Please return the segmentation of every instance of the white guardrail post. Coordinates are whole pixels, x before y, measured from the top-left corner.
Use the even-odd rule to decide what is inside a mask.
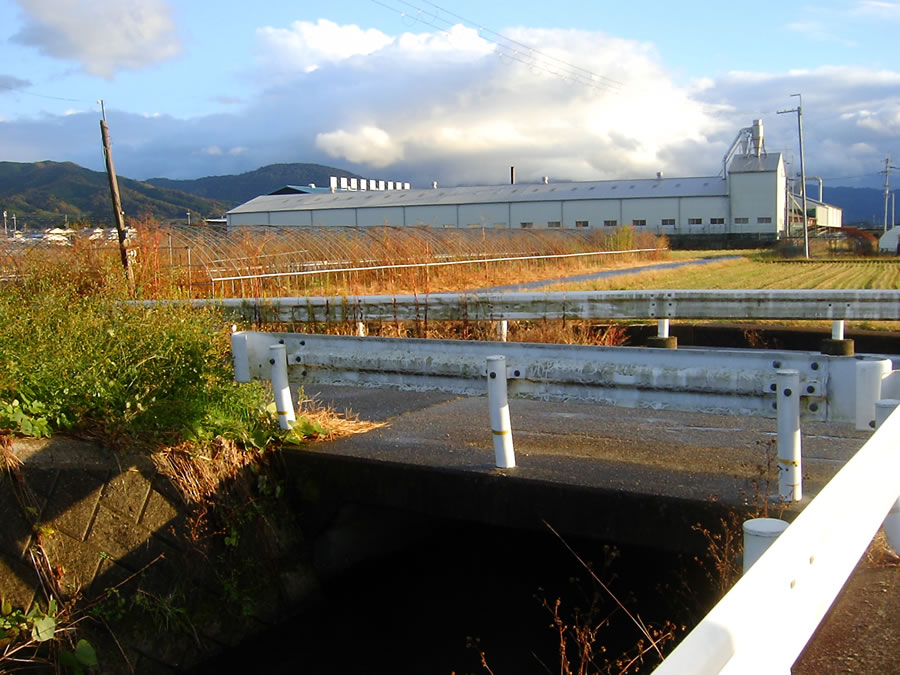
[[[844,340],[845,328],[845,320],[834,320],[832,323],[832,340]]]
[[[269,347],[269,361],[271,365],[271,379],[280,429],[290,429],[291,423],[296,419],[288,380],[285,344],[276,344]]]
[[[236,382],[251,382],[251,376],[249,366],[249,359],[247,337],[246,332],[236,332],[236,326],[232,326],[231,344],[234,369],[234,378]]]
[[[779,476],[778,486],[780,500],[785,501],[798,501],[802,499],[801,439],[800,424],[800,386],[799,371],[792,369],[776,370],[777,400],[777,449]]]
[[[774,518],[755,518],[743,522],[743,571],[745,575],[750,568],[768,549],[775,540],[788,527],[789,523],[783,520]]]
[[[512,468],[516,467],[512,437],[507,392],[507,383],[506,360],[505,356],[500,355],[487,357],[487,375],[488,397],[491,425],[495,455],[495,463],[498,468]]]
[[[857,430],[869,430],[875,427],[875,403],[882,398],[882,380],[892,372],[892,361],[888,359],[873,358],[869,357],[858,360],[856,364],[856,416],[855,421]]]

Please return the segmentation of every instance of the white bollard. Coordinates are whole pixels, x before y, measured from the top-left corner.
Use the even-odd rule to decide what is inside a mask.
[[[247,336],[245,333],[236,331],[236,327],[232,326],[231,342],[234,370],[234,378],[236,382],[250,382],[251,378],[249,370],[249,362],[247,340]]]
[[[272,367],[271,378],[279,424],[280,428],[286,430],[291,428],[291,422],[296,420],[287,374],[287,367],[286,350],[283,343],[269,346],[270,362]]]
[[[512,437],[507,392],[506,361],[504,355],[487,357],[487,370],[488,398],[495,456],[495,463],[498,468],[512,468],[516,467]]]
[[[783,501],[799,501],[802,497],[801,444],[800,421],[800,390],[799,371],[792,369],[776,370],[777,422],[777,442],[779,478],[778,484],[779,496]]]
[[[882,398],[882,379],[892,371],[892,363],[890,359],[867,358],[856,361],[855,386],[856,400],[855,421],[857,430],[869,430],[874,428],[875,418],[875,403]]]
[[[789,525],[786,521],[773,518],[757,518],[743,522],[743,573],[745,574],[750,568],[766,551],[777,538]]]
[[[844,340],[845,320],[834,320],[832,323],[832,340]]]
[[[508,332],[508,320],[500,320],[497,325],[497,333],[499,341],[507,342]]]
[[[900,497],[898,497],[884,521],[883,527],[888,544],[896,554],[900,555]],[[900,407],[900,400],[894,399],[884,399],[876,402],[876,407],[875,422],[876,428],[880,427],[894,411]]]
[[[658,337],[662,338],[666,338],[670,337],[669,333],[670,323],[670,319],[658,319]]]

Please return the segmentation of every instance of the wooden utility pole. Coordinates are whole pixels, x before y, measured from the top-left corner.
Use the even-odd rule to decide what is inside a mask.
[[[101,104],[102,117],[100,124],[105,160],[114,215],[114,220],[118,237],[121,261],[127,280],[130,295],[134,296],[135,292],[133,271],[130,266],[126,244],[126,231],[116,175],[114,168],[110,144],[108,128],[105,117],[105,110],[102,99],[99,103]]]

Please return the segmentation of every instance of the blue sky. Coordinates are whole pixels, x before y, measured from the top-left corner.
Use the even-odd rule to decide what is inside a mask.
[[[783,152],[798,167],[796,116],[775,114],[798,103],[790,94],[803,92],[807,174],[824,176],[831,184],[878,185],[887,154],[900,161],[900,62],[891,48],[900,32],[900,0],[861,0],[810,3],[614,2],[477,2],[470,0],[343,0],[337,3],[140,0],[0,0],[0,161],[68,160],[100,170],[97,98],[105,100],[118,171],[126,176],[186,178],[245,171],[273,162],[316,162],[421,185],[505,182],[510,164],[517,166],[520,179],[595,179],[665,175],[713,175],[737,130],[760,117],[767,128],[767,150]]]

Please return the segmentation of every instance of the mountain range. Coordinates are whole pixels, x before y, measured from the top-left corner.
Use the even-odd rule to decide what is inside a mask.
[[[287,185],[328,185],[330,176],[358,177],[352,173],[325,165],[299,163],[270,165],[244,174],[206,177],[192,180],[174,180],[162,178],[139,181],[119,176],[118,182],[122,204],[127,218],[149,217],[162,222],[185,222],[189,211],[195,223],[206,217],[222,217],[226,211],[252,198]],[[43,161],[34,163],[0,162],[0,210],[7,212],[8,228],[13,228],[13,213],[19,229],[42,229],[83,222],[95,226],[109,226],[113,225],[111,201],[106,173],[89,170],[70,162]]]
[[[139,218],[147,216],[162,222],[185,222],[189,211],[195,223],[205,217],[222,217],[226,211],[259,195],[266,194],[286,185],[328,185],[330,176],[353,178],[360,176],[344,170],[319,164],[293,163],[269,165],[243,174],[215,176],[186,180],[160,178],[138,181],[123,177],[118,179],[125,217]],[[106,174],[84,168],[70,162],[45,161],[33,163],[0,162],[0,210],[8,212],[11,227],[14,213],[19,228],[40,229],[79,222],[102,226],[112,224],[112,211]],[[825,187],[824,201],[843,208],[843,224],[883,224],[884,216],[883,190],[872,188]]]
[[[268,165],[243,174],[214,176],[188,180],[176,180],[164,178],[150,178],[146,183],[162,188],[177,190],[228,204],[230,209],[255,197],[266,194],[286,185],[294,185],[305,186],[311,184],[327,188],[330,176],[353,178],[360,178],[356,174],[332,167],[318,164],[291,163]]]

